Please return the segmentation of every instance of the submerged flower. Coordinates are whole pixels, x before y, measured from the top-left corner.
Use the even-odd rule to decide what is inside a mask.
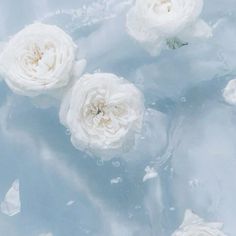
[[[56,26],[43,24],[39,23],[35,23],[26,27],[11,38],[5,47],[0,57],[0,70],[3,74],[5,80],[9,87],[17,94],[28,96],[35,96],[46,93],[55,92],[55,90],[60,89],[68,85],[75,62],[76,47],[71,37],[62,30]]]
[[[221,230],[223,226],[223,224],[221,223],[208,223],[206,222],[198,216],[194,214],[191,210],[186,210],[184,220],[182,224],[177,231],[176,231],[171,235],[174,236],[201,236],[226,236]]]
[[[234,80],[230,80],[225,88],[223,92],[223,96],[226,102],[233,105],[236,105],[236,79],[232,79]]]
[[[202,20],[198,18],[202,10],[203,4],[203,0],[136,0],[135,5],[130,10],[127,15],[127,27],[128,33],[138,41],[144,44],[149,51],[153,54],[156,55],[167,40],[168,47],[175,48],[175,43],[179,47],[188,43],[184,41],[190,36],[197,37],[207,37],[211,36],[211,28]],[[181,39],[181,34],[183,36],[183,42]],[[174,46],[169,43],[173,42]]]
[[[87,150],[94,153],[106,150],[109,151],[120,149],[126,151],[135,140],[135,136],[141,130],[144,109],[143,98],[142,94],[135,86],[124,79],[120,78],[113,74],[101,73],[97,73],[93,74],[86,74],[77,81],[72,89],[65,97],[62,103],[60,111],[60,121],[70,130],[72,143],[73,143],[75,147],[81,150]]]

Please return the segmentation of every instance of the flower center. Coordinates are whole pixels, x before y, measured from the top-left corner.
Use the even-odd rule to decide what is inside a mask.
[[[157,0],[153,5],[153,9],[155,13],[159,14],[163,14],[168,13],[171,11],[172,7],[172,0]]]
[[[36,45],[34,45],[32,49],[32,53],[30,57],[29,55],[29,60],[32,65],[38,65],[39,62],[42,58],[44,53],[42,52],[40,48]]]
[[[118,118],[122,116],[125,112],[125,109],[120,105],[108,104],[103,97],[99,99],[94,101],[87,105],[85,109],[85,115],[87,119],[88,122],[91,123],[97,127],[108,127],[112,126],[113,121]]]
[[[27,51],[25,55],[24,56],[24,60],[23,62],[26,67],[31,71],[34,73],[44,74],[45,73],[53,69],[55,65],[56,61],[55,54],[55,48],[53,47],[54,46],[49,44],[41,45],[39,45],[35,44],[31,45],[26,49]]]
[[[90,121],[97,126],[104,126],[108,125],[111,121],[110,117],[109,116],[109,110],[104,100],[102,99],[98,99],[100,100],[95,101],[87,106],[86,111],[86,115]]]

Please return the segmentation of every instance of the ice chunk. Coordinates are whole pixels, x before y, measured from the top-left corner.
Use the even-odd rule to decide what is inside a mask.
[[[7,193],[6,193],[4,201],[1,204],[1,212],[9,216],[13,216],[19,213],[20,213],[21,209],[21,205],[19,187],[19,181],[17,178],[13,183],[11,187]]]
[[[157,177],[157,173],[154,168],[152,168],[149,166],[148,165],[145,169],[146,174],[145,175],[143,178],[143,182],[144,182],[150,179],[155,178]]]
[[[66,205],[69,206],[73,205],[75,202],[76,201],[70,200],[72,201],[68,201]]]
[[[110,183],[113,184],[117,184],[122,182],[122,178],[120,177],[115,178],[111,179]]]

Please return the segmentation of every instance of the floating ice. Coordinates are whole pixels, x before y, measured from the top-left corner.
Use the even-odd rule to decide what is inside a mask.
[[[19,181],[17,178],[13,183],[11,187],[7,193],[6,193],[4,201],[1,204],[1,212],[9,216],[13,216],[19,213],[20,213],[21,209],[20,195],[19,190]]]
[[[70,200],[72,201],[68,201],[66,205],[69,206],[73,205],[75,202],[76,201]]]
[[[110,183],[113,184],[117,184],[122,182],[122,178],[120,177],[115,178],[111,179]]]
[[[155,178],[156,178],[158,174],[157,173],[154,168],[153,168],[149,166],[148,165],[145,169],[146,174],[145,175],[143,178],[143,182],[145,182],[150,179]]]

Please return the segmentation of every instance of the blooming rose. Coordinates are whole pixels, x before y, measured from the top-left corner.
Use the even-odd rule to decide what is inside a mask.
[[[234,80],[230,80],[225,88],[223,92],[223,96],[226,102],[233,105],[236,105],[236,79],[232,79]]]
[[[77,81],[71,90],[65,97],[62,103],[60,111],[60,119],[62,124],[63,124],[70,130],[72,143],[77,148],[81,150],[86,149],[95,153],[104,150],[110,151],[120,149],[124,150],[129,147],[130,143],[133,142],[136,135],[141,129],[143,114],[144,110],[143,97],[141,93],[135,86],[124,79],[120,78],[113,74],[103,73],[97,73],[93,74],[85,74]]]
[[[26,27],[15,35],[10,40],[4,48],[0,58],[0,69],[4,76],[7,84],[15,93],[27,96],[36,96],[42,94],[55,92],[55,90],[61,89],[68,85],[75,62],[76,47],[71,37],[62,30],[56,26],[43,24],[39,23],[35,23]]]
[[[187,210],[185,213],[184,221],[177,231],[176,231],[171,235],[174,236],[226,236],[221,230],[223,226],[223,224],[221,223],[207,223],[202,219],[198,216],[194,214],[191,210]]]
[[[153,55],[157,55],[159,51],[166,41],[168,46],[174,49],[175,48],[182,46],[187,43],[181,41],[181,33],[183,37],[183,40],[188,39],[190,34],[194,37],[207,37],[211,36],[211,29],[202,19],[198,19],[203,7],[203,0],[136,0],[135,4],[129,11],[127,15],[127,27],[128,33],[138,41],[144,44],[144,45]]]

